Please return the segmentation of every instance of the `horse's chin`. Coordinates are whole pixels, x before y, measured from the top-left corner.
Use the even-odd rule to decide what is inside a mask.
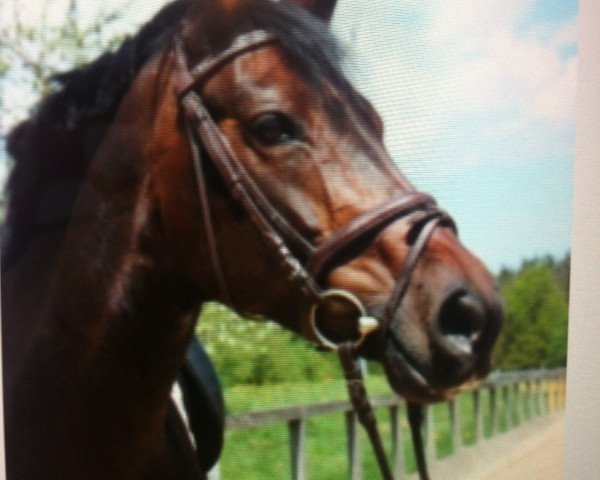
[[[426,375],[419,370],[418,366],[414,365],[403,351],[401,351],[393,341],[387,340],[385,355],[381,358],[389,384],[396,393],[409,401],[417,403],[429,403],[449,400],[455,397],[461,392],[473,386],[480,381],[471,377],[458,385],[452,386],[437,386],[433,385]]]

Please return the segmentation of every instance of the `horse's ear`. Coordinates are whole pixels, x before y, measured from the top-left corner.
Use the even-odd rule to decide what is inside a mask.
[[[289,3],[292,3],[302,7],[309,11],[327,23],[329,23],[333,14],[337,1],[338,0],[285,0]]]

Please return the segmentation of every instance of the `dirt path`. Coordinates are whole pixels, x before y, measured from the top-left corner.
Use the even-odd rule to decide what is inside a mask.
[[[532,438],[530,442],[526,442],[508,457],[506,461],[502,462],[488,475],[481,477],[481,480],[509,480],[513,479],[526,480],[562,480],[563,460],[563,446],[564,422],[562,418],[540,434]]]
[[[464,447],[457,455],[432,465],[431,474],[432,479],[460,480],[562,480],[563,435],[564,431],[564,415],[561,413],[535,419],[507,433],[498,435],[474,447]]]

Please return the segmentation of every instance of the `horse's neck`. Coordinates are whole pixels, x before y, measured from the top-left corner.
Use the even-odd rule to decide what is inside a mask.
[[[28,247],[11,267],[2,271],[2,334],[3,378],[5,390],[10,391],[13,379],[28,347],[29,341],[40,317],[42,310],[47,302],[52,281],[56,268],[57,253],[62,242],[62,232],[48,232],[30,241]]]
[[[14,330],[11,341],[26,347],[15,368],[6,398],[11,469],[33,479],[41,472],[56,471],[56,478],[73,478],[73,471],[90,478],[90,464],[97,478],[124,478],[147,461],[160,441],[170,389],[192,333],[199,293],[176,273],[162,256],[165,246],[161,226],[150,191],[148,169],[130,134],[143,136],[145,125],[118,124],[118,119],[95,160],[81,191],[56,264],[48,267],[37,288],[38,293],[47,292],[42,301],[34,301],[30,310],[22,305],[28,298],[17,299],[18,287],[13,288],[8,301],[22,306],[12,311],[37,317],[22,324],[27,327]],[[33,277],[35,269],[22,267],[14,276]],[[48,452],[40,458],[28,458],[35,452]],[[124,105],[128,114],[137,110],[131,105]],[[25,328],[31,329],[24,342]]]
[[[130,478],[124,472],[142,472],[150,460],[160,453],[165,411],[171,386],[192,331],[194,316],[180,298],[185,296],[186,285],[174,283],[167,273],[149,271],[127,260],[124,254],[119,269],[131,269],[131,275],[115,277],[119,292],[98,276],[102,273],[93,268],[71,280],[67,269],[57,272],[51,307],[38,321],[19,371],[6,392],[8,467],[14,478],[41,478],[48,469],[56,473],[46,478]],[[89,250],[89,258],[98,258],[98,250]],[[79,268],[87,271],[88,261]],[[79,256],[73,247],[74,258]]]

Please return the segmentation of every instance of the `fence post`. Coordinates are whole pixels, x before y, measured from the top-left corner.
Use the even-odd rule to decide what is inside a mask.
[[[393,471],[394,477],[400,479],[404,472],[404,448],[403,435],[400,421],[398,405],[392,405],[389,410],[390,415],[391,435],[392,439]]]
[[[544,415],[548,413],[546,399],[546,382],[542,379],[540,379],[540,391],[538,392],[540,405],[540,415]]]
[[[558,378],[557,383],[557,410],[559,411],[563,409],[564,405],[564,384],[563,386],[564,379],[562,378]]]
[[[528,383],[528,403],[529,419],[534,419],[532,418],[536,415],[535,406],[535,381],[531,379]]]
[[[362,480],[362,472],[359,437],[359,429],[358,418],[354,412],[346,412],[345,416],[346,420],[347,443],[349,462],[349,471],[351,480]]]
[[[514,426],[519,426],[521,423],[522,414],[521,409],[521,405],[520,382],[516,381],[513,385],[513,396],[512,409],[510,409],[514,411]]]
[[[431,464],[437,460],[436,450],[435,433],[434,429],[433,406],[428,404],[424,409],[425,416],[426,430],[426,441],[425,448],[426,458],[429,464]]]
[[[536,400],[537,412],[540,417],[543,413],[543,383],[542,379],[538,379],[536,385]]]
[[[497,389],[494,385],[490,389],[490,406],[491,428],[491,432],[490,437],[492,437],[498,432],[499,428],[498,412]]]
[[[506,425],[506,431],[509,431],[512,427],[512,412],[511,405],[509,399],[509,385],[505,385],[502,387],[503,403],[503,408]]]
[[[522,396],[520,404],[521,406],[520,414],[522,419],[522,423],[525,423],[527,420],[527,415],[529,412],[529,381],[525,380],[521,385],[522,390]]]
[[[558,408],[558,380],[554,379],[552,383],[553,389],[552,388],[553,398],[553,406],[552,413],[556,412]]]
[[[473,401],[474,421],[475,425],[474,430],[474,443],[476,444],[484,438],[483,423],[483,414],[481,389],[477,389],[473,391]]]
[[[461,422],[459,410],[458,399],[454,399],[449,401],[449,413],[451,433],[452,438],[453,450],[453,454],[458,452],[462,445],[461,428]]]
[[[299,418],[288,421],[288,425],[290,441],[290,451],[291,457],[292,477],[293,480],[306,480],[306,474],[305,443],[305,423],[303,419]]]

